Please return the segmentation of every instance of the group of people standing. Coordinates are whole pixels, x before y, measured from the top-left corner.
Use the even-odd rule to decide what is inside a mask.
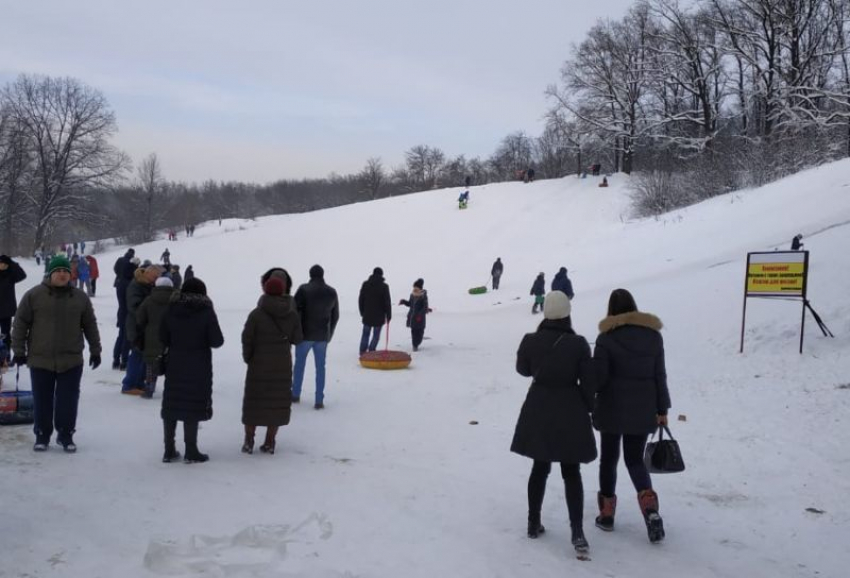
[[[359,352],[362,357],[363,353],[376,351],[379,342],[383,326],[392,320],[392,302],[388,285],[385,281],[383,269],[379,267],[375,267],[371,276],[362,284],[358,300],[359,310],[363,324]],[[412,349],[417,352],[424,338],[424,334],[427,322],[427,315],[433,311],[429,306],[427,291],[424,288],[424,279],[420,278],[414,281],[409,298],[400,300],[399,305],[407,306],[406,326],[411,330]]]
[[[533,378],[516,425],[511,451],[533,459],[533,464],[528,483],[528,537],[536,538],[545,531],[541,521],[541,510],[547,477],[553,462],[559,462],[564,483],[573,545],[578,551],[587,550],[588,544],[583,529],[583,486],[579,464],[593,462],[598,456],[594,428],[600,432],[600,454],[597,528],[613,532],[617,500],[616,487],[618,463],[622,452],[651,541],[658,542],[664,538],[663,523],[659,513],[658,498],[643,460],[647,436],[666,423],[671,402],[667,385],[661,322],[656,316],[639,311],[631,292],[618,288],[610,294],[607,315],[600,323],[593,355],[585,338],[575,333],[571,321],[571,301],[563,291],[553,291],[546,295],[543,307],[544,319],[535,332],[525,335],[518,349],[516,367],[518,374]]]

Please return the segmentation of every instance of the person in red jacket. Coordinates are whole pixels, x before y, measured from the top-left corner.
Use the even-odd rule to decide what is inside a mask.
[[[99,276],[99,272],[98,263],[95,257],[88,254],[85,258],[89,266],[90,270],[91,298],[96,295],[96,282]]]

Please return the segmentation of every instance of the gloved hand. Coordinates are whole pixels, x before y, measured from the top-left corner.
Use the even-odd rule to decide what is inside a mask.
[[[22,365],[26,365],[27,363],[27,356],[25,355],[15,355],[12,361],[12,365],[20,366]]]
[[[99,355],[91,354],[90,359],[89,366],[93,369],[94,369],[98,368],[101,364],[101,356]]]

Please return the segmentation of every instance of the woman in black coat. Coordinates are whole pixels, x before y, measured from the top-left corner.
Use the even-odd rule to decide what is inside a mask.
[[[167,354],[161,416],[164,422],[165,444],[164,462],[176,461],[180,456],[175,447],[176,421],[184,421],[185,461],[189,463],[208,461],[209,456],[200,452],[197,446],[198,423],[212,418],[212,349],[223,346],[223,336],[211,301],[206,295],[206,287],[198,277],[185,282],[180,293],[176,293],[163,318],[160,327],[160,337]]]
[[[600,512],[595,525],[606,531],[613,531],[616,505],[616,478],[621,439],[625,463],[638,496],[638,501],[646,522],[650,540],[656,542],[664,538],[663,524],[658,512],[658,498],[652,487],[651,480],[643,460],[647,438],[658,426],[667,424],[667,412],[671,405],[667,384],[663,341],[660,331],[663,325],[656,316],[638,311],[633,297],[626,289],[615,289],[609,299],[608,316],[599,323],[600,334],[596,340],[594,359],[598,372],[598,386],[594,412],[594,425],[601,432],[600,487],[598,498]]]
[[[401,299],[399,304],[409,307],[406,324],[411,330],[413,351],[417,351],[424,338],[424,333],[426,325],[426,316],[430,311],[427,292],[424,288],[424,280],[420,278],[415,281],[413,285],[413,289],[408,300]]]
[[[27,275],[18,263],[14,262],[8,255],[0,255],[0,333],[5,344],[7,353],[11,351],[11,340],[10,336],[11,330],[12,320],[17,310],[17,302],[15,286],[18,283],[26,279]]]
[[[541,521],[541,508],[545,491],[546,480],[551,468],[551,462],[560,462],[564,480],[574,548],[584,550],[588,545],[583,533],[583,488],[579,464],[593,461],[597,454],[590,413],[595,382],[589,345],[585,339],[573,331],[570,318],[570,301],[563,292],[555,291],[546,295],[544,306],[544,319],[535,333],[526,334],[521,343],[517,355],[517,372],[533,379],[517,423],[510,451],[533,459],[534,463],[528,483],[528,536],[534,538],[544,531]]]

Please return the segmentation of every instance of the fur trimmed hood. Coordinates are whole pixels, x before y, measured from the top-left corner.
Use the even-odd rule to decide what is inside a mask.
[[[600,333],[606,333],[625,325],[631,325],[640,326],[659,331],[663,328],[663,324],[659,318],[652,314],[639,311],[634,311],[617,315],[607,317],[600,321],[598,326]]]

